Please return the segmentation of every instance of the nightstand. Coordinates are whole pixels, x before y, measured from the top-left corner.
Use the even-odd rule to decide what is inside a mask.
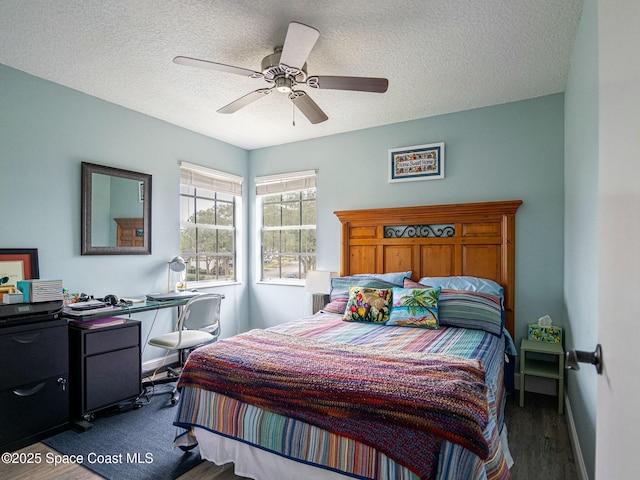
[[[525,375],[529,375],[556,379],[558,382],[558,413],[563,414],[564,370],[564,351],[560,343],[554,343],[534,341],[522,339],[520,349],[520,399],[519,403],[520,407],[524,407]],[[549,361],[530,358],[526,357],[528,353],[533,353],[557,357]]]

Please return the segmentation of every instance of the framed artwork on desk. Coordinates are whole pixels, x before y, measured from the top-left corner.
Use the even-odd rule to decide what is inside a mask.
[[[0,249],[0,293],[13,293],[19,280],[39,279],[39,274],[38,253],[37,249]]]

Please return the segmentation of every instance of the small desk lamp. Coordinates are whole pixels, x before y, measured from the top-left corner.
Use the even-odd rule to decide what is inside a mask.
[[[307,274],[304,290],[313,294],[313,314],[321,310],[329,300],[329,295],[331,287],[331,277],[336,276],[336,272],[313,270],[309,270]]]
[[[180,256],[176,256],[168,262],[169,269],[168,270],[168,292],[175,290],[171,288],[171,271],[178,272],[182,272],[186,270],[186,263],[184,259]],[[186,291],[186,276],[183,282],[183,287]],[[181,275],[181,281],[182,279],[182,273]]]

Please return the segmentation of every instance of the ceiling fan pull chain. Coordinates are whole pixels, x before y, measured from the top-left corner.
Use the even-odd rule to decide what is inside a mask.
[[[295,121],[295,106],[292,102],[292,126],[294,127],[296,126]]]

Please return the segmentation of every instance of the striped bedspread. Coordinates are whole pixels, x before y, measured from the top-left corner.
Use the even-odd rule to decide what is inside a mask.
[[[198,426],[291,458],[347,473],[357,478],[405,479],[428,478],[478,478],[501,479],[509,477],[498,439],[502,418],[503,395],[500,387],[502,376],[500,338],[479,331],[450,328],[430,330],[348,323],[331,314],[320,314],[271,328],[271,332],[254,332],[220,342],[192,353],[181,383],[183,391],[176,425],[184,427]],[[362,421],[352,421],[350,415],[364,415],[360,409],[371,403],[377,406],[365,410],[367,415],[384,418],[383,407],[376,404],[380,399],[371,394],[366,399],[347,389],[339,402],[323,390],[324,397],[313,409],[303,408],[298,416],[291,407],[301,405],[302,397],[291,393],[303,390],[297,380],[275,389],[263,375],[260,388],[249,386],[231,360],[248,363],[259,362],[268,357],[279,369],[283,362],[282,348],[285,344],[298,352],[309,347],[313,353],[301,362],[294,360],[303,370],[318,376],[319,355],[334,356],[330,367],[338,381],[356,373],[356,381],[366,382],[376,375],[358,374],[364,371],[360,362],[374,362],[362,352],[376,351],[376,361],[384,358],[407,364],[408,360],[438,358],[441,368],[436,377],[454,365],[463,365],[463,391],[469,390],[472,408],[465,418],[475,417],[476,426],[470,427],[467,419],[454,428],[451,423],[444,433],[441,426],[424,434],[424,444],[416,443],[407,424],[418,414],[389,413],[387,425],[377,420],[376,427],[366,430],[381,433],[370,438],[361,437]],[[415,389],[418,375],[408,375],[411,394],[400,400],[389,394],[389,399],[410,408],[414,394],[423,395]],[[208,372],[213,364],[206,357],[218,356],[217,364],[234,365],[211,377]],[[478,359],[488,373],[486,383],[490,388],[485,392],[482,369],[478,369]],[[227,378],[238,387],[233,391],[222,385]],[[367,383],[367,390],[378,395],[380,388]],[[464,448],[458,445],[456,437],[465,437]],[[315,392],[325,387],[322,383],[311,387]],[[394,450],[393,445],[400,445],[405,455]],[[405,433],[404,441],[398,441],[400,429]],[[369,445],[386,438],[377,448]],[[344,362],[336,362],[335,358],[349,358]],[[387,372],[398,371],[395,364]],[[400,463],[409,466],[404,473]],[[256,395],[258,389],[269,393]],[[343,432],[337,435],[337,424]],[[440,433],[445,439],[440,446]],[[447,402],[453,397],[446,393]],[[232,351],[242,349],[244,354]]]
[[[200,349],[190,356],[179,383],[179,387],[189,386],[211,390],[283,415],[298,419],[373,446],[425,478],[433,474],[422,453],[434,449],[442,438],[462,445],[483,459],[487,458],[489,448],[482,433],[488,421],[488,409],[484,384],[484,373],[477,361],[451,356],[388,350],[381,351],[367,347],[316,341],[265,330],[254,330],[216,343],[215,348]]]

